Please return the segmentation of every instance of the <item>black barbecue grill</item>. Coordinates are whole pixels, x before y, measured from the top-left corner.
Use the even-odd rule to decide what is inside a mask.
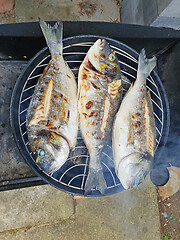
[[[9,51],[13,47],[8,45],[6,53],[3,48],[0,53],[4,59],[10,56],[14,59],[28,59],[33,57],[24,68],[17,81],[12,95],[11,108],[11,124],[18,147],[24,158],[33,170],[46,182],[60,189],[73,194],[84,195],[84,186],[88,171],[89,156],[79,130],[78,137],[78,142],[75,151],[70,152],[68,161],[55,173],[51,176],[46,174],[43,170],[38,167],[29,148],[26,126],[26,115],[29,104],[37,82],[43,71],[44,67],[48,64],[50,57],[48,48],[46,47],[39,51],[45,43],[37,23],[28,23],[26,24],[14,24],[24,32],[17,32],[17,36],[11,37],[5,36],[1,38],[0,41],[5,37],[11,42],[15,38],[17,42],[13,43],[15,47],[12,52],[17,54],[11,55]],[[122,73],[132,82],[136,79],[138,52],[144,47],[149,57],[155,54],[159,58],[175,45],[179,43],[177,31],[162,29],[106,23],[70,22],[64,22],[64,35],[68,37],[63,40],[63,55],[72,70],[77,78],[78,69],[85,55],[89,48],[98,38],[103,37],[108,41],[116,53],[120,63]],[[157,185],[162,185],[166,183],[168,179],[168,172],[165,170],[169,163],[163,165],[161,157],[167,138],[169,130],[169,107],[165,91],[161,81],[154,70],[148,78],[147,87],[151,93],[152,100],[156,125],[156,152],[153,164],[153,168],[157,171],[157,169],[167,172],[167,176],[163,178],[159,179],[157,175],[151,174],[151,176],[155,176],[152,180]],[[107,184],[105,195],[112,194],[123,190],[123,189],[115,173],[112,157],[112,150],[111,146],[107,146],[103,153],[102,163],[104,174]],[[24,38],[23,48],[24,52],[20,55],[17,49]],[[89,194],[89,196],[100,196],[100,193],[94,188]],[[97,32],[101,25],[105,27],[101,33],[101,37]],[[126,28],[135,35],[130,37],[128,32],[123,32]],[[153,39],[153,33],[160,36]],[[81,35],[87,33],[96,34],[94,35]],[[28,25],[32,31],[30,33]],[[28,52],[30,48],[33,52]],[[170,36],[170,32],[174,37]],[[20,41],[18,44],[18,37]]]

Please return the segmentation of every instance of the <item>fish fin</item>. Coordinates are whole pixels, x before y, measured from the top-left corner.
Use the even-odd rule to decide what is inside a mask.
[[[146,58],[145,49],[143,48],[140,53],[138,61],[138,72],[139,70],[142,71],[145,75],[147,77],[143,78],[145,79],[150,75],[151,71],[155,68],[157,59],[155,58],[157,57],[150,58],[152,59],[148,59]]]
[[[98,189],[101,193],[102,194],[106,193],[105,192],[106,187],[107,187],[105,179],[104,180],[103,170],[102,168],[92,169],[94,168],[89,168],[89,170],[85,185],[85,195],[87,195],[93,188],[97,187],[97,191]]]
[[[49,114],[51,106],[51,102],[52,98],[53,90],[54,83],[52,79],[48,82],[44,96],[39,106],[36,108],[34,118],[30,121],[29,125],[31,126],[32,125],[38,125],[40,121],[48,120],[47,119],[47,118]]]
[[[114,100],[118,94],[119,93],[119,89],[122,83],[121,79],[119,80],[114,81],[109,84],[108,85],[107,90],[108,88],[108,92],[112,100]]]
[[[146,97],[143,99],[144,121],[145,131],[145,135],[146,147],[149,152],[153,157],[154,155],[156,144],[156,139],[155,122],[153,112],[153,108],[150,93],[148,90]]]
[[[63,22],[56,22],[54,26],[51,26],[48,24],[43,20],[39,18],[39,23],[45,38],[48,46],[51,53],[57,53],[61,55],[62,54],[63,46],[62,42],[63,32]]]

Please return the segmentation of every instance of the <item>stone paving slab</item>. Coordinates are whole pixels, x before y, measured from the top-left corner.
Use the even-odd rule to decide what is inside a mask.
[[[55,0],[51,1],[47,0],[30,0],[26,1],[22,0],[16,0],[15,9],[15,16],[16,22],[20,22],[37,21],[38,17],[40,17],[46,20],[73,20],[96,21],[101,21],[120,22],[120,12],[121,0],[110,0],[112,1],[106,0],[101,1],[99,0]]]
[[[1,24],[6,23],[11,23],[15,22],[14,8],[15,4],[15,0],[0,0],[0,22]]]
[[[30,188],[0,192],[0,232],[6,231],[6,230],[22,228],[26,227],[39,225],[61,221],[68,218],[74,214],[74,204],[73,206],[74,201],[71,195],[65,193],[54,188],[49,185],[44,186],[30,187]]]
[[[18,149],[14,139],[10,124],[10,104],[12,92],[16,81],[20,73],[25,66],[27,61],[0,61],[0,119],[0,181],[4,182],[5,181],[25,178],[37,176],[35,174],[25,162],[23,158]]]
[[[57,193],[60,202],[56,200],[52,200],[51,194],[46,195],[45,199],[51,198],[50,202],[51,202],[49,210],[46,208],[48,212],[45,222],[49,221],[49,225],[40,224],[44,221],[39,221],[38,219],[43,218],[45,213],[41,207],[44,200],[39,201],[42,203],[36,207],[31,202],[31,208],[32,212],[27,213],[24,215],[29,215],[28,218],[39,218],[33,223],[39,225],[35,227],[8,231],[0,234],[0,240],[11,240],[9,239],[28,240],[35,239],[52,240],[56,239],[61,240],[86,240],[103,239],[126,240],[160,240],[160,227],[156,193],[156,188],[151,183],[149,179],[146,179],[140,186],[133,190],[129,191],[125,191],[114,195],[98,198],[90,198],[75,200],[76,204],[75,209],[75,214],[73,215],[72,203],[69,198],[69,195],[63,194],[63,201],[61,198],[61,192]],[[52,215],[56,214],[54,213],[61,207],[61,213],[59,219],[67,219],[58,223],[52,222],[55,220]],[[22,211],[26,211],[27,206],[26,201],[21,206],[26,205]],[[21,225],[19,221],[19,225],[25,226],[23,219],[21,219]],[[14,211],[11,210],[11,214],[16,215]],[[65,198],[69,200],[66,203],[64,202]],[[15,221],[15,216],[14,217],[10,222]],[[44,212],[36,212],[40,209]],[[33,201],[35,202],[36,197],[33,197]],[[65,214],[61,214],[63,210]],[[12,198],[10,195],[11,201],[12,203]]]

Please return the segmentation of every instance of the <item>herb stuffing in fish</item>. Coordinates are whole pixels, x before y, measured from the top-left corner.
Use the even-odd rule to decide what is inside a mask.
[[[44,35],[51,54],[51,60],[45,69],[42,76],[39,79],[30,103],[27,114],[27,125],[29,144],[31,150],[36,158],[36,162],[46,173],[51,174],[60,168],[66,161],[68,157],[70,148],[75,148],[77,136],[78,125],[77,102],[77,85],[73,74],[67,64],[64,60],[62,54],[62,50],[63,46],[62,41],[63,27],[62,22],[58,22],[52,27],[42,20],[40,18],[40,25]]]
[[[122,89],[120,69],[119,63],[116,55],[105,39],[98,39],[90,49],[80,67],[78,77],[78,90],[79,96],[78,103],[78,107],[80,118],[80,127],[82,136],[88,150],[90,157],[88,176],[85,185],[85,192],[86,194],[94,188],[96,187],[103,195],[106,188],[106,182],[104,178],[101,162],[101,154],[104,146],[111,138],[112,125],[116,113],[119,107],[122,96]]]
[[[113,146],[113,158],[115,163],[115,167],[116,173],[122,184],[125,189],[130,189],[135,187],[141,183],[144,179],[148,173],[150,169],[156,146],[156,137],[155,122],[153,113],[153,109],[150,92],[146,89],[146,80],[149,75],[156,65],[156,58],[147,59],[145,54],[145,50],[143,49],[139,56],[137,76],[136,80],[133,86],[131,86],[124,98],[116,116],[113,128],[112,144]]]

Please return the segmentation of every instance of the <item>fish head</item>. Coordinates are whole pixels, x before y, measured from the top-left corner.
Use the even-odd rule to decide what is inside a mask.
[[[49,133],[48,131],[45,135],[44,131],[43,133],[38,135],[39,139],[37,140],[36,141],[35,154],[36,158],[36,162],[43,170],[49,174],[53,173],[56,171],[64,164],[68,157],[69,153],[69,145],[67,141],[61,136],[53,132]]]
[[[110,47],[108,43],[105,39],[98,39],[94,44],[89,50],[87,56],[88,54],[88,58],[94,69],[103,74],[114,75],[120,72],[120,68],[119,63],[117,57],[115,53]]]
[[[141,154],[142,153],[134,152],[136,153],[132,153],[122,159],[119,164],[117,171],[117,175],[121,182],[121,183],[125,189],[131,189],[137,186],[144,180],[150,169],[152,161],[152,157],[149,153],[145,153]]]

